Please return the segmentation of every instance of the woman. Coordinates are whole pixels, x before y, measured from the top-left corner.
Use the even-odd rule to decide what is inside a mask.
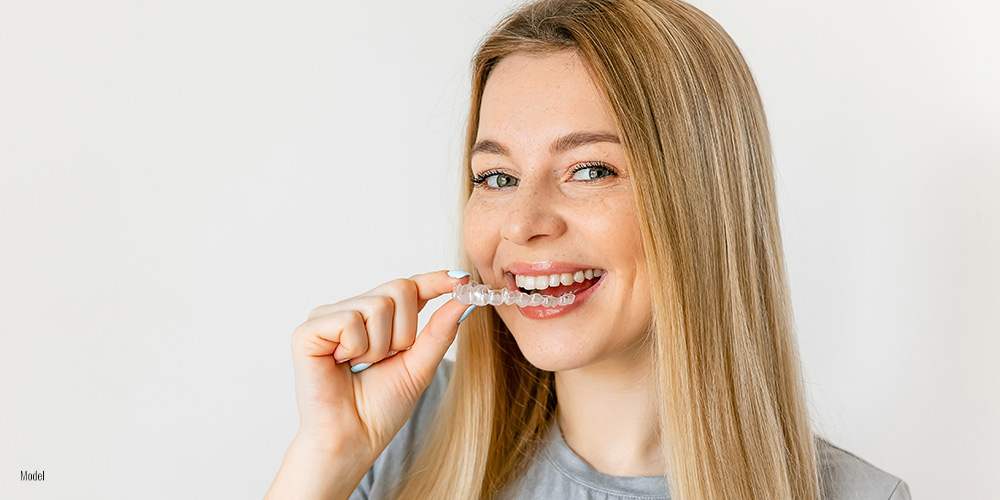
[[[446,498],[620,498],[731,499],[910,498],[906,483],[817,437],[811,430],[799,366],[781,244],[767,126],[754,81],[734,42],[710,17],[680,0],[544,0],[524,6],[503,20],[475,54],[464,173],[463,267],[473,272],[434,272],[392,281],[354,298],[314,309],[292,338],[300,427],[267,497],[433,499]],[[416,337],[417,314],[426,302],[471,279],[492,287],[556,295],[575,290],[577,301],[567,307],[465,306],[450,299],[432,315],[425,329]],[[457,362],[441,361],[457,333]],[[357,374],[347,367],[375,363]]]

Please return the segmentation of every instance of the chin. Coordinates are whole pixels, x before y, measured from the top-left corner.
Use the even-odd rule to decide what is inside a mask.
[[[568,371],[591,364],[594,361],[582,353],[563,343],[541,343],[524,340],[515,335],[515,339],[521,352],[528,362],[539,369],[552,372]]]

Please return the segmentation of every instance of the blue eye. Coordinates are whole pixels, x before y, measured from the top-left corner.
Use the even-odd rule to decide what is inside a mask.
[[[589,181],[595,181],[613,175],[617,175],[616,171],[608,165],[602,162],[588,162],[576,168],[572,171],[574,180]],[[601,175],[602,171],[607,173],[605,175]],[[586,172],[585,174],[579,175],[580,172]]]
[[[518,180],[513,176],[497,171],[489,171],[481,174],[472,179],[472,183],[477,187],[485,187],[486,189],[497,190],[507,187],[518,185]]]

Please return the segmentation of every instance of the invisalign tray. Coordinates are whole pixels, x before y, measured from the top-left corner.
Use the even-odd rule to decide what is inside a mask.
[[[453,289],[453,298],[462,304],[479,306],[492,305],[496,306],[504,304],[508,305],[554,307],[569,305],[574,302],[575,296],[571,291],[557,297],[551,295],[529,294],[519,291],[511,291],[506,288],[498,290],[492,290],[486,285],[471,281],[467,284],[456,284]]]

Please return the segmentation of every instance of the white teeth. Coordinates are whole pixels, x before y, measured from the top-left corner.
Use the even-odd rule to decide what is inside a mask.
[[[581,283],[586,280],[598,278],[605,272],[600,269],[589,269],[582,271],[578,271],[574,273],[566,273],[538,276],[515,275],[515,284],[520,287],[526,290],[544,290],[550,287],[567,286],[576,283]]]

